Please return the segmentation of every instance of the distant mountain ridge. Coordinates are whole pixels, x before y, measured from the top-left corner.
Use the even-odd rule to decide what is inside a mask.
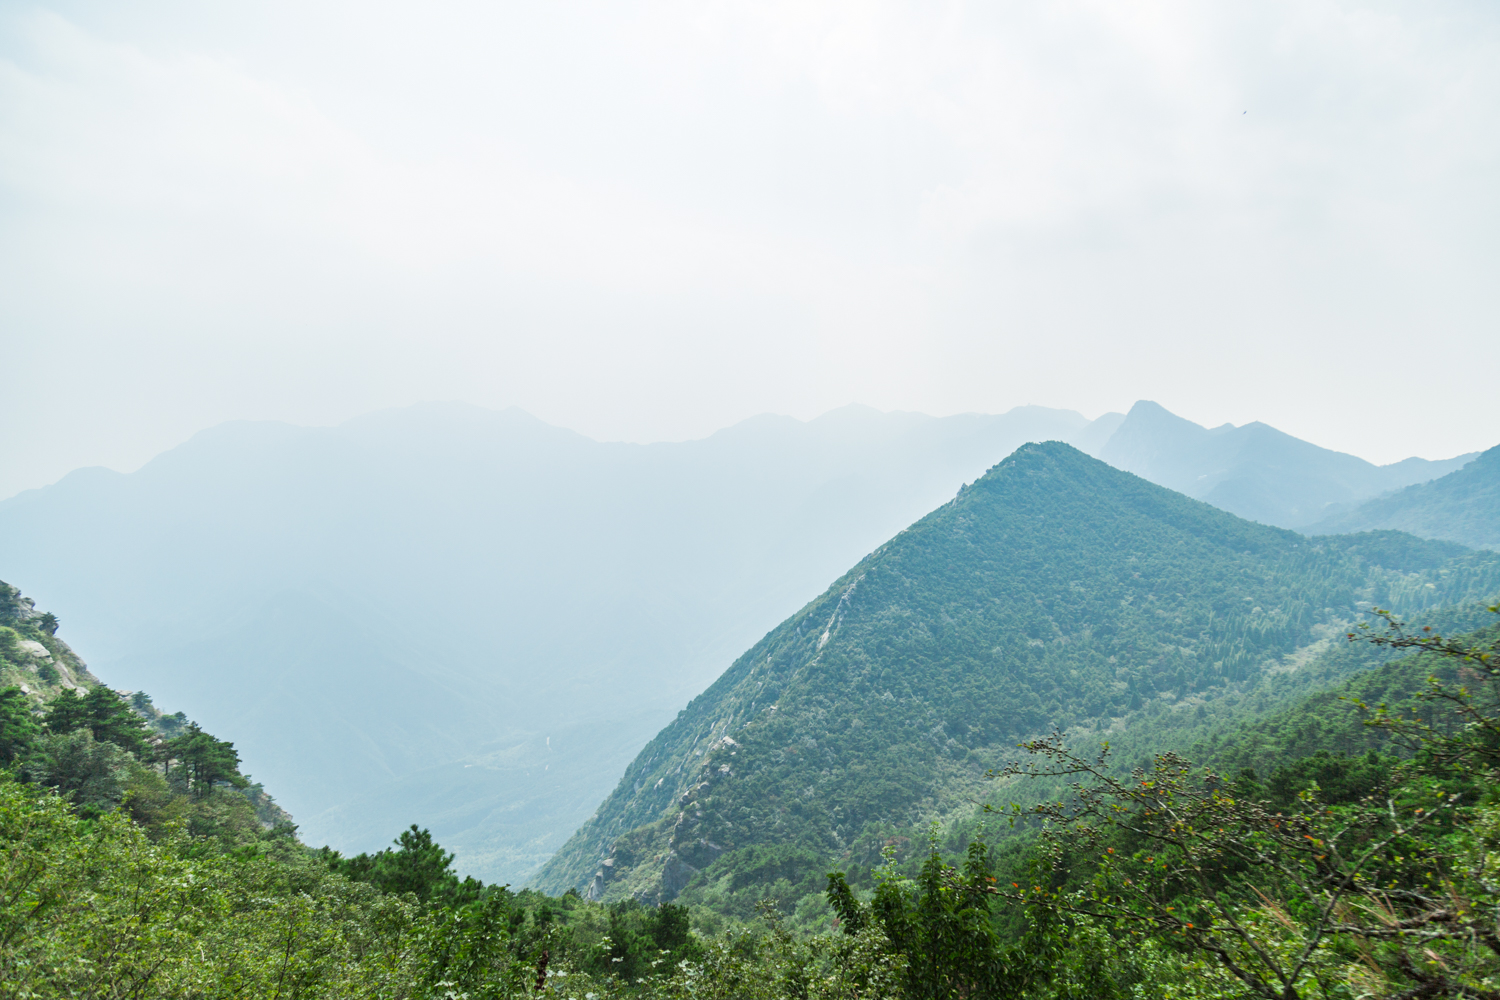
[[[1474,453],[1436,462],[1414,458],[1380,467],[1354,456],[1322,448],[1258,422],[1210,429],[1176,416],[1154,402],[1137,402],[1104,442],[1090,453],[1114,466],[1251,520],[1280,527],[1303,528],[1370,497],[1448,474],[1474,458]]]
[[[1293,532],[1246,521],[1051,442],[1022,447],[948,502],[880,547],[752,647],[640,752],[612,793],[538,876],[538,886],[556,892],[573,886],[597,898],[671,899],[687,887],[735,880],[744,869],[770,863],[827,872],[830,863],[873,864],[885,839],[930,819],[964,811],[989,788],[984,777],[1021,739],[1060,726],[1100,733],[1145,714],[1218,704],[1268,672],[1291,670],[1371,603],[1406,611],[1491,596],[1500,588],[1500,556],[1390,532],[1313,542]]]
[[[1369,500],[1352,510],[1332,516],[1307,527],[1308,534],[1331,534],[1378,529],[1397,529],[1423,537],[1453,541],[1474,548],[1500,549],[1500,445],[1484,452],[1460,469],[1441,478],[1409,486],[1401,490]]]

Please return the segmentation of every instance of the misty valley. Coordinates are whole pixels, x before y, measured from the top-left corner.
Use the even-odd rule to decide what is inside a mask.
[[[129,474],[86,468],[0,504],[0,997],[759,998],[1500,998],[1500,450],[1378,466],[1256,423],[1207,429],[1144,401],[1094,420],[1044,406],[943,418],[850,406],[810,421],[758,416],[697,441],[644,445],[598,442],[518,411],[434,404],[378,412],[330,428],[242,422],[214,427]]]

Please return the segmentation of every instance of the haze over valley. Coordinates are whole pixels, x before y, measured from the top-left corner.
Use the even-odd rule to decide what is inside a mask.
[[[70,640],[110,682],[193,710],[209,730],[233,740],[310,840],[351,851],[376,849],[415,815],[457,854],[459,869],[489,881],[523,883],[589,817],[642,745],[754,642],[866,555],[1027,441],[1066,440],[1127,470],[1265,523],[1299,528],[1322,513],[1458,469],[1472,456],[1378,467],[1257,425],[1208,431],[1147,402],[1091,422],[1070,411],[1025,406],[1003,414],[936,418],[849,406],[808,422],[765,415],[698,441],[650,445],[596,442],[521,413],[439,403],[369,415],[331,429],[241,422],[208,430],[128,476],[92,468],[0,503],[0,565],[66,622]]]

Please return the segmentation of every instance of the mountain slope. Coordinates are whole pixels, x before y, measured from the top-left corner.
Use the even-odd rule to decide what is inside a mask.
[[[291,818],[262,788],[237,771],[239,759],[232,746],[197,730],[193,747],[174,747],[168,740],[194,733],[195,724],[182,713],[164,715],[143,692],[117,692],[104,687],[67,643],[56,636],[60,623],[54,615],[37,611],[34,600],[0,580],[0,696],[0,762],[13,773],[4,777],[60,788],[84,814],[125,810],[136,820],[159,831],[165,822],[186,823],[198,835],[261,843],[268,835],[295,844]],[[174,755],[204,751],[205,740],[216,763],[212,788],[190,787],[183,760]],[[97,740],[118,745],[115,750],[93,746]],[[19,705],[9,700],[18,689],[22,699]],[[28,722],[17,726],[16,708]],[[79,729],[89,730],[80,742]]]
[[[1251,520],[1283,527],[1300,528],[1371,496],[1448,474],[1473,458],[1471,454],[1439,462],[1413,458],[1381,467],[1354,456],[1322,448],[1257,422],[1237,427],[1227,424],[1211,430],[1174,415],[1155,403],[1143,400],[1136,403],[1105,443],[1089,452],[1109,464]]]
[[[698,871],[743,851],[796,850],[808,858],[872,857],[883,839],[931,817],[968,809],[984,787],[982,775],[1022,738],[1058,726],[1109,728],[1142,711],[1159,711],[1231,696],[1268,670],[1295,669],[1295,654],[1325,641],[1369,602],[1415,609],[1500,591],[1500,557],[1391,533],[1313,543],[1293,532],[1254,524],[1144,481],[1056,442],[1023,447],[957,496],[868,556],[824,593],[757,643],[641,752],[597,812],[542,871],[537,884],[554,892],[575,885],[598,897],[672,898]]]
[[[95,667],[122,685],[150,691],[165,703],[203,705],[202,724],[238,744],[302,824],[304,837],[348,851],[372,850],[420,815],[468,874],[518,884],[586,818],[639,747],[738,653],[854,561],[1029,438],[1070,435],[1089,423],[1076,413],[1028,406],[1003,415],[937,418],[848,407],[812,421],[757,417],[700,441],[647,445],[596,442],[520,412],[431,405],[375,414],[329,429],[246,422],[215,427],[128,476],[94,469],[0,503],[0,567],[69,622],[69,636]]]
[[[1305,530],[1312,535],[1376,529],[1397,529],[1422,537],[1454,541],[1475,548],[1500,548],[1500,445],[1483,453],[1460,469],[1434,481],[1419,484],[1367,501],[1352,511],[1320,521]]]
[[[0,580],[0,689],[17,686],[33,707],[40,706],[66,690],[85,692],[99,683],[83,662],[66,643],[56,637],[56,623],[35,610],[34,601],[9,584]]]

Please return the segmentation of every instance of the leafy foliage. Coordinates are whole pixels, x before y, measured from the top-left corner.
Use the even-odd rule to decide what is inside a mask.
[[[891,948],[905,957],[907,995],[942,1000],[1004,996],[1011,991],[1010,975],[1002,951],[1002,944],[991,919],[989,894],[995,882],[984,844],[972,843],[963,871],[945,865],[935,845],[916,880],[901,879],[892,860],[878,874],[878,883],[870,904],[860,904],[841,872],[828,875],[827,894],[847,934],[858,934],[870,926],[878,924]]]
[[[608,952],[609,972],[628,982],[634,982],[654,973],[657,968],[675,969],[682,961],[699,961],[703,956],[703,948],[689,930],[690,919],[687,908],[668,903],[648,909],[632,899],[616,903],[609,908]]]
[[[1152,766],[1123,776],[1108,765],[1108,748],[1092,756],[1073,751],[1059,734],[1025,744],[1031,758],[1009,768],[1014,775],[1075,778],[1071,800],[1042,804],[1033,811],[1048,821],[1042,875],[995,891],[1034,911],[1065,914],[1108,930],[1120,944],[1133,938],[1208,957],[1219,978],[1212,996],[1241,994],[1279,1000],[1325,995],[1490,997],[1500,994],[1500,939],[1492,918],[1500,904],[1500,885],[1493,877],[1500,809],[1489,800],[1500,761],[1488,755],[1496,725],[1493,694],[1500,634],[1456,642],[1423,631],[1414,634],[1386,615],[1389,631],[1371,637],[1382,646],[1422,651],[1464,665],[1490,688],[1485,698],[1433,676],[1421,698],[1451,706],[1446,719],[1417,719],[1389,708],[1368,713],[1367,726],[1411,739],[1407,759],[1368,755],[1364,769],[1343,767],[1337,773],[1358,778],[1330,797],[1313,781],[1294,796],[1267,797],[1249,772],[1236,781],[1170,753],[1159,754]],[[1324,752],[1310,760],[1317,771],[1336,762]]]
[[[0,780],[0,867],[0,977],[7,997],[296,995],[309,996],[398,995],[412,973],[400,963],[415,914],[410,906],[307,865],[292,865],[263,857],[243,860],[200,851],[193,838],[178,829],[155,843],[121,812],[83,820],[58,795]]]
[[[689,930],[687,912],[679,906],[645,907],[632,901],[607,907],[569,893],[559,898],[484,886],[462,899],[429,890],[427,899],[342,875],[337,857],[302,851],[280,854],[221,847],[176,823],[152,836],[122,809],[87,818],[55,792],[0,776],[0,994],[9,997],[148,996],[183,1000],[207,996],[381,997],[432,1000],[520,998],[542,994],[566,998],[699,997],[776,1000],[903,996],[904,959],[873,926],[854,936],[796,941],[771,911],[764,922],[705,943]],[[411,868],[447,855],[428,840],[415,835],[386,857],[408,853]]]
[[[37,740],[31,748],[24,772],[29,779],[41,785],[52,788],[76,804],[81,815],[95,816],[112,810],[121,803],[135,760],[129,753],[112,742],[96,741],[88,728],[81,728],[68,732],[50,734]]]

